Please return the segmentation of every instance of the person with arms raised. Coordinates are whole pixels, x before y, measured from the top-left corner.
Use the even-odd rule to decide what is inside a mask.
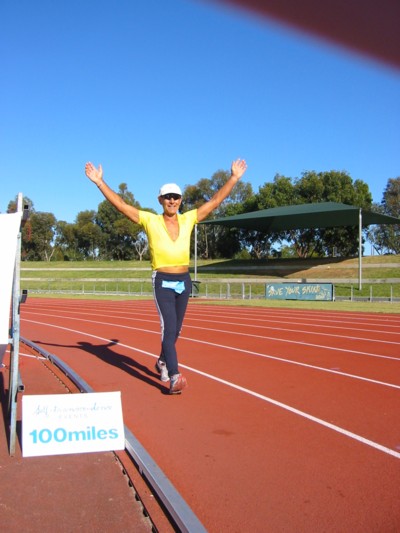
[[[192,287],[189,271],[190,253],[190,237],[195,224],[205,219],[227,197],[246,171],[247,167],[245,160],[237,159],[231,164],[231,174],[227,182],[215,193],[211,199],[198,208],[181,214],[179,212],[182,200],[182,191],[176,183],[167,183],[160,188],[158,198],[163,211],[160,215],[141,210],[127,203],[107,185],[103,178],[102,166],[95,167],[90,161],[85,166],[86,176],[97,185],[104,196],[115,208],[134,222],[142,226],[147,235],[153,272],[152,279],[154,298],[160,319],[161,329],[161,352],[155,366],[163,382],[170,381],[169,394],[179,394],[187,385],[186,378],[179,372],[176,343],[181,331],[186,310]]]

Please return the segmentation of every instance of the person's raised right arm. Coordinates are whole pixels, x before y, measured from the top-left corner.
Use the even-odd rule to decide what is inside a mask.
[[[138,209],[128,204],[116,193],[107,185],[103,179],[103,171],[101,165],[97,168],[89,161],[85,166],[85,171],[86,175],[92,182],[96,184],[107,200],[118,210],[134,222],[139,223],[139,213]]]

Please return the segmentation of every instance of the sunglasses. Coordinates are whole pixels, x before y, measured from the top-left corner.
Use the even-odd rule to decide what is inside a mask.
[[[169,193],[162,196],[162,198],[166,200],[171,200],[171,199],[175,200],[179,200],[181,197],[181,195],[174,193]]]

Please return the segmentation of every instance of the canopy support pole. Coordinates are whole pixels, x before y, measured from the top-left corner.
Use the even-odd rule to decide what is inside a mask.
[[[199,225],[195,224],[195,234],[194,251],[195,255],[194,260],[194,281],[197,281],[197,256],[198,238],[198,226]]]
[[[362,210],[360,207],[359,212],[359,271],[358,275],[359,279],[359,289],[361,292],[362,288]]]

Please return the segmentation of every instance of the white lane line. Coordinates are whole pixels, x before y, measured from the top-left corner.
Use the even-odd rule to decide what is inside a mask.
[[[188,366],[180,364],[180,366],[215,381],[250,395],[307,419],[348,437],[385,453],[400,459],[400,453],[387,447],[370,440],[331,423],[314,416],[283,403],[248,389],[212,375],[192,368]]]
[[[264,358],[276,361],[294,365],[341,376],[397,389],[400,389],[400,385],[398,385],[348,373],[335,369],[331,369],[305,363],[280,357],[270,355],[234,347],[230,345],[224,345],[187,337],[183,336],[180,336],[181,339],[196,343],[203,344],[228,350]],[[142,328],[137,328],[129,326],[124,326],[116,324],[102,323],[96,321],[82,320],[79,321],[97,324],[111,325],[113,327],[119,327],[125,329],[134,330],[152,334],[160,334],[152,330],[146,330]],[[42,324],[40,322],[24,319],[30,322]],[[388,357],[376,355],[375,357],[389,358]],[[74,331],[64,327],[62,329]],[[395,362],[400,360],[394,358]],[[52,326],[56,328],[60,326]],[[353,353],[360,353],[358,352],[350,352]]]
[[[28,358],[33,358],[39,360],[46,360],[46,358],[41,356],[37,356],[29,354],[19,354],[22,356]]]
[[[264,354],[261,353],[234,347],[206,341],[189,339],[195,342],[212,346],[225,349],[232,351],[236,351],[268,359],[270,359],[299,366],[334,374],[359,380],[381,385],[398,389],[400,389],[400,385],[393,384],[360,376],[347,373],[333,369],[330,369],[317,366],[288,359]],[[179,338],[185,338],[184,336]]]
[[[371,357],[392,360],[400,363],[400,358],[367,352],[363,351],[351,350],[344,348],[324,345],[274,337],[237,332],[227,330],[212,328],[207,328],[196,326],[185,325],[185,328],[190,328],[227,334],[254,338],[304,346],[309,346],[315,348],[320,348],[326,350],[343,352],[355,355],[365,355]],[[158,333],[151,330],[147,330],[129,325],[114,324],[109,322],[104,322],[72,317],[67,317],[59,315],[45,315],[46,318],[49,317],[66,319],[105,325],[151,333]],[[159,324],[159,320],[149,320],[141,319],[141,322],[146,322],[154,324]],[[195,342],[202,342],[202,341],[183,336],[179,338]]]
[[[345,320],[341,316],[342,320],[338,320],[334,317],[330,318],[321,318],[321,314],[308,316],[304,312],[299,315],[282,315],[268,314],[264,315],[259,313],[247,313],[243,311],[236,313],[219,311],[213,313],[207,310],[201,313],[198,306],[195,312],[193,307],[189,307],[188,315],[200,316],[222,317],[226,319],[230,318],[250,320],[258,322],[275,322],[309,326],[310,325],[315,325],[317,320],[317,324],[323,327],[330,328],[351,329],[370,332],[372,327],[385,327],[384,331],[376,330],[385,333],[390,333],[385,328],[400,329],[400,321],[396,320],[396,315],[392,314],[393,320],[389,325],[388,321],[361,322],[348,328],[350,316]],[[369,326],[368,329],[356,327],[357,326]],[[399,335],[400,332],[394,331],[394,334]],[[282,320],[282,318],[287,319],[287,322]],[[346,326],[341,325],[346,323]]]
[[[365,355],[372,357],[394,360],[395,361],[400,361],[398,357],[387,356],[363,351],[351,350],[344,347],[337,347],[324,345],[290,339],[281,338],[263,335],[258,335],[214,328],[208,328],[197,326],[185,325],[185,328],[190,328],[213,332],[230,334],[231,335],[242,336],[286,343],[325,349],[333,351],[347,352],[352,354]],[[366,339],[360,338],[343,336],[327,335],[330,336],[345,339],[367,341],[368,343],[370,339]],[[297,333],[309,333],[295,330],[291,330]],[[281,331],[286,332],[287,330],[282,328]],[[389,342],[389,344],[398,344],[400,343],[395,343]],[[381,341],[385,343],[387,341]]]
[[[227,386],[281,408],[336,432],[398,459],[400,459],[400,453],[387,447],[349,431],[345,429],[302,411],[283,403],[273,399],[241,386],[193,368],[187,365],[180,364],[181,367]],[[51,324],[28,320],[28,321],[51,327],[94,338],[104,341],[108,343],[113,341],[106,338],[80,331]],[[154,354],[122,343],[116,342],[115,344],[152,357],[157,359],[160,354]]]
[[[254,324],[258,319],[252,319],[253,323],[249,324],[236,324],[240,327],[247,328],[303,334],[312,335],[323,337],[332,337],[342,339],[356,340],[380,344],[389,344],[400,345],[399,341],[392,341],[388,340],[337,334],[327,332],[314,331],[288,328],[284,327],[276,327],[265,325],[260,325]],[[193,317],[188,313],[185,320],[185,327],[189,327],[201,329],[208,329],[201,326],[191,325],[189,321],[215,323],[215,321],[197,316]],[[395,333],[384,331],[372,330],[370,329],[366,330],[355,328],[344,328],[337,326],[322,326],[320,327],[336,329],[348,329],[354,331],[367,331],[374,334],[378,333],[392,335],[400,335],[400,333]],[[135,312],[131,312],[129,318],[127,315],[119,316],[111,315],[113,319],[128,319],[138,315],[141,321],[153,321],[143,318],[143,313]],[[231,321],[218,319],[218,324],[225,324],[236,326]],[[316,327],[316,324],[300,323],[298,325]],[[93,315],[93,313],[85,312],[78,312],[79,315]],[[96,316],[109,317],[109,314],[101,314],[96,312]],[[250,335],[250,334],[239,332],[234,333],[238,335]],[[74,317],[67,317],[73,320],[79,319]],[[46,314],[46,316],[59,316],[55,315]],[[229,319],[229,315],[223,317]],[[36,314],[32,310],[31,314]],[[274,320],[270,322],[275,322],[278,320]],[[287,322],[289,323],[293,325],[293,322]],[[42,312],[37,313],[42,315]],[[282,321],[282,324],[287,323]]]
[[[236,325],[247,327],[263,328],[274,329],[283,329],[262,324],[274,323],[295,325],[298,326],[315,327],[317,326],[326,329],[335,329],[355,331],[393,335],[400,335],[400,332],[396,331],[392,331],[372,329],[373,324],[371,324],[369,328],[364,328],[352,326],[350,327],[330,323],[329,325],[322,323],[318,318],[318,322],[314,321],[310,322],[300,321],[295,319],[291,320],[281,320],[280,317],[270,318],[259,318],[251,316],[245,317],[236,315],[220,314],[214,314],[211,318],[206,315],[200,315],[188,312],[187,317],[188,319],[213,322],[213,318],[218,318],[218,322],[233,324],[232,320],[228,322],[222,322],[221,318],[226,320],[230,319],[239,320],[249,322],[244,324],[241,322]],[[329,335],[330,333],[309,332],[307,329],[307,333],[311,333],[325,335]],[[393,328],[399,329],[400,325],[398,326],[389,326]],[[253,322],[261,322],[261,326]],[[380,328],[383,325],[379,324]],[[301,330],[293,330],[296,331],[303,331]]]
[[[19,356],[21,357],[32,358],[40,360],[46,360],[46,358],[41,356],[37,356],[32,354],[27,354],[19,352]],[[10,354],[10,350],[6,350],[5,354],[6,353]]]

